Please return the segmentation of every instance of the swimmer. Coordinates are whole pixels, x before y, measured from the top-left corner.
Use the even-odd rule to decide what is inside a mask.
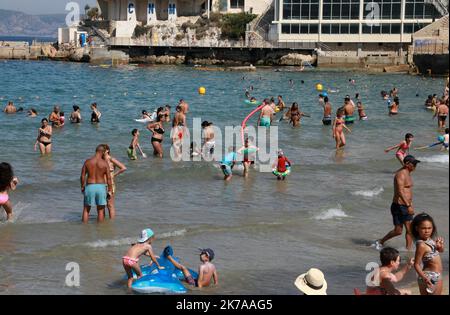
[[[343,109],[339,109],[336,114],[336,117],[333,122],[333,138],[335,139],[336,143],[336,148],[337,150],[345,146],[346,145],[346,141],[344,131],[344,127],[351,134],[351,130],[345,125],[344,115],[344,111]]]
[[[433,97],[432,95],[428,95],[428,96],[424,104],[424,105],[427,109],[431,109],[432,107],[433,101]]]
[[[52,126],[53,127],[57,127],[55,128],[61,127],[60,118],[60,108],[57,104],[56,107],[55,105],[53,111],[49,116],[49,117],[48,121],[51,122]]]
[[[362,103],[363,102],[358,101],[357,103],[357,107],[359,116],[359,120],[367,120],[368,118],[365,112],[364,107]]]
[[[91,104],[91,111],[92,109],[91,118],[91,123],[99,123],[102,115],[100,111],[99,111],[97,107],[97,102],[96,104],[95,102]]]
[[[171,134],[172,144],[174,147],[175,153],[177,157],[181,155],[182,151],[182,144],[185,133],[187,133],[186,115],[184,113],[181,106],[179,104],[176,108],[176,112],[173,119],[172,123],[172,127]]]
[[[152,136],[151,141],[154,151],[154,155],[159,157],[162,158],[163,156],[163,149],[162,144],[165,131],[163,127],[163,125],[162,120],[163,116],[159,114],[155,122],[148,124],[147,129],[152,132]]]
[[[390,104],[389,111],[389,116],[397,115],[398,113],[399,105],[400,105],[398,97],[395,97],[393,102]]]
[[[18,183],[18,179],[14,175],[12,166],[8,163],[0,163],[0,209],[2,206],[6,213],[7,218],[5,219],[8,221],[12,220],[13,216],[13,209],[12,204],[9,198],[8,191],[15,190]]]
[[[60,112],[60,114],[59,127],[63,127],[65,124],[65,119],[64,112]]]
[[[437,117],[438,117],[438,128],[440,129],[444,129],[446,124],[446,120],[449,112],[449,108],[446,104],[442,103],[440,103],[437,107],[436,111],[433,117],[433,119]]]
[[[31,118],[37,117],[38,113],[37,112],[34,108],[31,108],[31,109],[27,111],[27,116],[29,117],[33,117]]]
[[[290,119],[289,123],[292,123],[293,127],[298,127],[300,126],[300,122],[302,117],[309,117],[311,116],[300,111],[299,105],[295,102],[294,102],[291,107],[290,112]]]
[[[79,106],[75,105],[73,105],[73,111],[70,116],[70,119],[71,123],[81,123],[82,117],[81,119],[81,114]]]
[[[138,129],[133,129],[131,134],[132,134],[133,137],[130,145],[127,151],[128,156],[130,159],[131,160],[137,160],[136,148],[139,149],[140,152],[143,158],[144,158],[148,157],[146,155],[141,148],[140,144],[139,143],[139,139],[140,133]]]
[[[291,78],[289,81],[290,88],[291,86],[291,89],[294,85],[294,82]]]
[[[51,136],[52,138],[52,128],[49,124],[49,122],[47,118],[43,118],[41,121],[41,126],[38,131],[38,134],[37,139],[34,146],[34,149],[36,152],[38,144],[41,154],[42,155],[49,154],[51,153],[52,145]]]
[[[247,137],[244,141],[244,146],[237,151],[239,154],[243,155],[243,159],[244,173],[243,172],[244,178],[248,178],[249,169],[251,165],[254,165],[255,161],[255,155],[258,150],[260,149],[255,146],[251,145],[251,144],[248,138]]]
[[[329,100],[328,96],[326,96],[325,98],[324,96],[323,113],[323,120],[322,118],[323,125],[331,125],[332,121],[332,106]]]
[[[17,110],[12,101],[9,101],[3,111],[4,113],[9,114],[13,114],[17,112]]]
[[[109,214],[110,219],[114,219],[116,211],[115,206],[115,195],[116,191],[115,178],[127,170],[126,166],[118,160],[112,156],[109,145],[104,144],[105,151],[103,157],[103,158],[108,164],[111,177],[112,187],[112,192],[109,199],[107,199],[107,207]],[[117,167],[119,171],[114,171]]]
[[[80,178],[81,190],[84,196],[84,202],[82,218],[82,223],[87,223],[89,219],[89,214],[92,206],[96,206],[98,214],[97,221],[99,223],[104,221],[105,215],[105,208],[108,200],[112,194],[112,183],[110,169],[108,164],[104,159],[104,154],[106,150],[103,145],[98,145],[94,156],[85,161],[83,165]]]
[[[406,156],[409,155],[409,150],[414,139],[414,137],[411,133],[407,133],[405,136],[405,140],[398,144],[389,148],[385,149],[385,153],[387,153],[391,151],[392,150],[397,149],[396,156],[396,157],[400,162],[403,166],[404,165],[403,161]]]
[[[280,111],[283,111],[286,107],[286,106],[284,102],[283,97],[280,95],[278,95],[278,102],[276,106],[277,106]]]
[[[347,95],[344,100],[344,105],[342,108],[344,112],[345,116],[344,120],[346,125],[353,124],[355,120],[354,112],[355,110],[355,106],[349,95]]]
[[[383,99],[384,100],[388,100],[389,98],[389,94],[385,91],[384,90],[380,92],[381,96]]]
[[[260,115],[258,119],[258,126],[270,127],[273,119],[274,113],[274,111],[270,105],[270,103],[268,99],[265,99],[263,102],[264,106],[262,108],[260,112]]]
[[[448,152],[449,148],[449,128],[446,128],[445,130],[444,141],[442,144],[442,150],[447,150]]]
[[[425,213],[421,213],[414,218],[411,228],[413,237],[416,242],[416,249],[414,262],[414,266],[418,276],[418,283],[421,296],[422,295],[441,295],[443,287],[442,272],[443,271],[442,260],[439,254],[444,252],[444,239],[441,237],[437,237],[437,229],[434,221],[432,217]]]
[[[185,99],[180,99],[179,104],[180,107],[181,105],[182,113],[186,115],[189,111],[189,105],[188,103],[183,100]]]
[[[141,119],[147,120],[151,121],[152,119],[151,115],[145,110],[143,110],[142,113]]]
[[[215,136],[213,124],[212,122],[204,121],[201,126],[202,126],[203,132],[204,146],[203,144],[202,154],[205,158],[205,156],[211,157],[214,153],[215,147]]]
[[[275,170],[273,172],[274,175],[277,176],[277,180],[285,180],[286,176],[289,175],[291,166],[292,164],[290,160],[285,156],[282,150],[278,150],[278,157]]]
[[[128,278],[127,283],[127,287],[130,289],[134,280],[133,275],[133,270],[136,274],[138,279],[142,278],[142,273],[139,264],[139,258],[144,255],[150,257],[153,263],[160,269],[164,269],[164,267],[160,266],[157,259],[153,252],[152,243],[155,239],[154,232],[150,229],[146,229],[141,232],[141,236],[137,243],[138,244],[132,244],[132,246],[122,258],[123,267],[126,273]]]
[[[177,269],[182,271],[185,278],[185,280],[188,284],[199,288],[208,287],[213,280],[215,285],[218,285],[218,277],[216,267],[210,262],[214,259],[215,255],[213,250],[208,248],[206,249],[200,249],[200,258],[201,264],[198,269],[198,279],[194,280],[188,269],[184,266],[178,262],[172,257],[173,253],[173,249],[168,245],[164,250],[164,255],[175,267]]]

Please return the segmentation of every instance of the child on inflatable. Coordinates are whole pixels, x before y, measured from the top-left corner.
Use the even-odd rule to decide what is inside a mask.
[[[199,275],[197,280],[195,280],[187,268],[173,259],[173,250],[171,246],[167,246],[164,250],[164,256],[178,269],[182,271],[185,277],[185,281],[190,285],[201,288],[210,286],[211,280],[213,280],[215,285],[219,284],[218,283],[218,278],[216,268],[211,262],[214,258],[215,255],[213,250],[209,248],[205,249],[200,249],[200,261],[203,262],[199,265],[198,274]]]
[[[149,228],[142,231],[140,239],[138,240],[138,244],[132,244],[132,247],[128,250],[126,254],[122,259],[123,266],[127,274],[128,279],[127,282],[127,287],[131,288],[133,281],[133,270],[136,274],[138,279],[142,277],[142,273],[139,264],[139,257],[143,255],[149,256],[159,269],[164,269],[164,267],[160,266],[154,253],[151,245],[154,238],[154,232]]]
[[[274,168],[273,174],[278,177],[276,178],[279,180],[285,180],[286,176],[290,174],[291,164],[290,160],[285,156],[282,150],[278,150],[278,157],[277,166],[275,170]]]
[[[131,160],[137,160],[136,148],[138,148],[144,158],[146,158],[146,155],[142,150],[139,144],[139,130],[137,129],[133,129],[132,133],[133,137],[132,141],[127,151],[128,156],[130,159]]]
[[[0,208],[3,207],[5,211],[7,216],[7,220],[11,220],[13,217],[13,210],[11,202],[9,199],[8,190],[15,190],[18,183],[18,179],[14,175],[12,167],[9,163],[0,163]]]

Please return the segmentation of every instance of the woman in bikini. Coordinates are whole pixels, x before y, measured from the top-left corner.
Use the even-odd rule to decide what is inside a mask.
[[[444,241],[442,237],[437,237],[437,231],[436,226],[432,217],[425,213],[420,213],[414,219],[411,228],[413,236],[416,242],[416,249],[414,262],[414,266],[418,276],[418,283],[421,296],[422,295],[441,295],[443,290],[443,279],[442,275],[443,267],[440,253],[444,252]]]
[[[47,118],[43,118],[41,121],[41,127],[38,131],[38,135],[34,148],[35,152],[36,151],[39,144],[39,148],[42,155],[49,154],[51,153],[52,145],[51,136],[52,138],[52,128],[49,124],[49,122]]]
[[[71,114],[70,119],[71,123],[81,123],[81,115],[79,106],[75,105],[73,107],[73,112]]]
[[[162,119],[162,115],[159,115],[154,123],[149,124],[146,128],[152,132],[152,137],[151,142],[154,149],[154,155],[159,157],[162,158],[163,156],[163,151],[162,144],[163,138],[165,131],[163,127]]]
[[[414,139],[414,137],[411,133],[407,133],[405,136],[405,140],[398,144],[394,146],[390,147],[385,150],[385,154],[391,151],[392,150],[397,149],[396,156],[399,161],[403,166],[403,161],[405,157],[409,154],[409,150]]]
[[[115,195],[116,191],[115,178],[120,174],[127,170],[126,166],[116,159],[111,156],[110,148],[108,144],[103,144],[105,151],[104,156],[103,154],[103,159],[107,162],[111,176],[112,184],[112,193],[107,201],[107,206],[109,213],[110,219],[114,219],[116,211],[115,210]],[[118,169],[116,172],[116,167]]]
[[[300,111],[300,109],[298,103],[294,102],[292,105],[290,112],[290,122],[288,123],[292,123],[293,127],[299,127],[300,125],[300,121],[302,117],[310,117],[310,116]]]
[[[346,145],[346,141],[344,132],[344,128],[349,132],[351,133],[351,130],[345,125],[344,114],[344,113],[343,109],[339,109],[337,112],[336,117],[333,122],[333,138],[335,139],[336,143],[336,149],[340,149]]]

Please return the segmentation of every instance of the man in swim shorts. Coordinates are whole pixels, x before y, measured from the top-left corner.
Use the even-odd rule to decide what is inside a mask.
[[[112,194],[112,181],[111,176],[107,162],[103,158],[105,151],[105,147],[102,145],[97,146],[95,156],[85,161],[81,173],[80,182],[81,180],[81,190],[84,195],[84,206],[82,218],[82,223],[87,223],[89,218],[89,213],[92,206],[96,206],[98,213],[98,222],[102,222],[104,219],[107,200]]]
[[[391,212],[393,219],[394,229],[381,239],[375,242],[375,246],[379,251],[387,240],[403,234],[403,226],[405,226],[406,232],[406,247],[409,251],[412,247],[413,239],[411,228],[411,224],[413,219],[414,211],[412,200],[413,200],[413,191],[412,193],[413,183],[411,173],[415,170],[417,165],[420,161],[415,159],[413,156],[409,155],[403,159],[404,166],[396,172],[394,179],[394,194],[393,201],[391,205]]]
[[[322,119],[323,125],[331,125],[332,121],[332,107],[328,97],[326,95],[323,99],[323,121]]]
[[[264,106],[262,107],[260,115],[258,120],[258,124],[259,126],[270,127],[273,119],[274,111],[270,105],[270,101],[267,99],[265,99],[263,103],[264,103]]]
[[[347,95],[345,99],[345,103],[343,107],[343,108],[345,115],[345,123],[346,125],[351,124],[353,124],[356,118],[355,119],[354,112],[355,108],[353,104],[352,103],[351,98]]]

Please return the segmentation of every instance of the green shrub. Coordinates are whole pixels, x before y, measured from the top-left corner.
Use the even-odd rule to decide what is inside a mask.
[[[258,16],[254,14],[244,13],[237,14],[227,14],[223,15],[223,19],[221,24],[222,36],[224,38],[234,39],[237,40],[241,37],[245,37],[246,25],[256,18]]]
[[[147,34],[148,34],[151,28],[152,27],[136,25],[133,36],[136,38],[138,38]]]

